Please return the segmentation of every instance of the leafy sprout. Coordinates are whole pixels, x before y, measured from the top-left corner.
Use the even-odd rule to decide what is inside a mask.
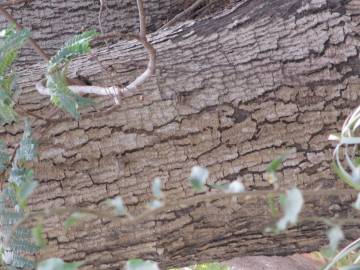
[[[11,70],[11,67],[15,60],[18,54],[19,49],[22,47],[30,35],[30,31],[25,29],[17,31],[12,27],[2,31],[0,37],[0,124],[11,123],[17,120],[17,115],[13,108],[14,106],[13,98],[15,87],[15,78],[14,74]]]
[[[278,230],[281,231],[285,230],[287,228],[288,224],[296,224],[298,217],[299,213],[300,213],[304,203],[303,197],[301,191],[297,188],[295,187],[291,189],[286,191],[286,195],[281,197],[280,198],[280,204],[282,208],[283,212],[283,217],[278,221],[276,225]]]
[[[67,71],[67,66],[70,61],[76,57],[90,52],[90,41],[99,34],[95,31],[87,31],[74,37],[65,43],[65,44],[57,53],[57,54],[50,59],[46,76],[47,82],[47,87],[50,91],[51,100],[54,105],[57,106],[71,114],[74,118],[78,119],[80,116],[78,110],[80,106],[90,105],[94,103],[90,99],[79,96],[72,92],[68,86],[68,83],[66,75]]]
[[[192,166],[191,174],[189,180],[191,185],[195,191],[202,191],[206,183],[207,177],[208,179],[209,174],[208,170],[199,166],[194,166],[193,168]]]

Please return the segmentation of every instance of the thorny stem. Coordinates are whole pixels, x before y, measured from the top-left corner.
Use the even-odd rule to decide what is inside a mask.
[[[45,52],[36,42],[36,41],[29,37],[28,42],[39,55],[47,62],[51,59],[50,58]],[[2,6],[0,6],[0,14],[1,14],[11,23],[15,24],[17,29],[18,30],[22,30],[23,28],[13,17],[11,14],[6,11],[6,9]]]
[[[205,202],[230,198],[234,198],[243,202],[247,201],[255,197],[258,198],[267,198],[268,195],[277,196],[281,194],[281,191],[247,191],[249,192],[237,193],[222,193],[204,194],[190,198],[186,198],[179,201],[173,200],[166,200],[163,206],[155,209],[150,209],[136,216],[127,215],[128,218],[121,216],[115,216],[110,212],[106,212],[103,210],[99,210],[77,207],[61,208],[57,208],[34,211],[26,214],[24,218],[13,226],[12,229],[4,243],[8,244],[15,231],[29,220],[35,218],[35,219],[42,218],[52,215],[72,214],[76,212],[90,215],[102,218],[109,219],[114,222],[119,221],[118,225],[127,226],[141,223],[151,216],[155,216],[160,213],[179,207],[183,208]],[[309,196],[330,195],[334,194],[334,189],[328,189],[324,190],[314,190],[304,191],[304,196]],[[324,222],[324,219],[315,217],[307,216],[299,219],[302,221]],[[342,194],[347,195],[354,193],[355,196],[356,191],[342,190],[337,190],[338,195]],[[358,222],[358,219],[353,218],[351,219],[342,219],[342,222]]]

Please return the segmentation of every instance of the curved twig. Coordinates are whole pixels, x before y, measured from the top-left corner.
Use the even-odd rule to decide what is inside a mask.
[[[137,0],[140,22],[140,30],[139,34],[130,34],[114,33],[101,36],[94,39],[94,41],[105,40],[111,38],[118,38],[135,39],[142,44],[147,51],[149,60],[147,66],[146,70],[140,75],[132,82],[128,85],[122,89],[116,86],[107,87],[93,86],[86,86],[70,85],[68,86],[71,91],[77,94],[93,94],[105,96],[111,96],[115,97],[115,102],[118,103],[117,96],[120,94],[124,94],[130,91],[134,91],[147,80],[155,73],[156,63],[156,50],[147,39],[145,29],[145,14],[142,0]],[[36,89],[40,94],[45,95],[51,95],[51,91],[46,87],[44,86],[44,82],[40,81],[35,85]]]
[[[71,85],[69,86],[68,86],[71,91],[76,94],[94,94],[104,96],[110,95],[114,96],[118,95],[119,89],[119,88],[115,86],[109,87],[91,86],[75,85]],[[39,81],[35,86],[38,92],[43,95],[51,95],[51,91],[45,86],[44,85],[44,81]]]

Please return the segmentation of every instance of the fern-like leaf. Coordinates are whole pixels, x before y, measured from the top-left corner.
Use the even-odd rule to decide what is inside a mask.
[[[12,100],[14,84],[14,77],[9,70],[11,66],[17,57],[18,51],[23,45],[30,34],[29,30],[23,29],[25,30],[16,31],[12,27],[1,32],[2,36],[0,40],[0,124],[6,123],[10,123],[16,121],[17,117],[16,113],[13,109],[14,104]]]
[[[0,173],[6,169],[6,164],[9,160],[9,155],[6,151],[5,145],[1,140],[0,143]]]
[[[38,252],[39,246],[33,241],[31,229],[19,225],[26,217],[25,207],[28,198],[33,191],[37,187],[37,182],[33,180],[33,170],[27,166],[27,162],[32,161],[36,156],[36,143],[32,137],[32,131],[28,122],[26,121],[23,136],[20,142],[20,146],[16,152],[11,171],[9,181],[10,182],[0,194],[0,245],[2,249],[1,253],[3,261],[10,268],[18,268],[35,269],[35,263],[26,256],[31,256]]]
[[[53,104],[68,112],[77,119],[79,119],[80,115],[77,109],[81,106],[94,104],[90,99],[79,96],[73,93],[68,87],[65,75],[65,71],[57,71],[53,73],[47,75],[47,86],[51,93],[51,100]]]
[[[25,126],[23,136],[20,142],[20,146],[16,154],[16,159],[15,157],[16,162],[24,162],[33,160],[36,157],[37,153],[37,144],[33,138],[32,137],[32,130],[30,125],[28,121],[26,119],[25,121]]]
[[[81,34],[74,37],[67,41],[63,47],[58,51],[56,55],[51,58],[48,69],[50,71],[54,69],[57,65],[63,64],[78,56],[88,53],[90,50],[90,42],[93,38],[97,36],[99,34],[95,31],[86,31]]]

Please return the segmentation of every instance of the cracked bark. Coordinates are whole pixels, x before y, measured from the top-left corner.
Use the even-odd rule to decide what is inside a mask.
[[[330,169],[333,146],[326,140],[329,134],[337,131],[345,118],[359,103],[360,1],[247,0],[238,2],[233,9],[228,9],[211,17],[185,23],[153,33],[148,37],[157,50],[159,62],[156,75],[141,87],[138,93],[124,99],[120,106],[114,107],[112,98],[96,97],[96,107],[84,110],[80,122],[73,121],[66,115],[58,113],[59,122],[47,126],[39,120],[33,120],[33,126],[43,127],[39,161],[35,168],[40,187],[31,201],[32,208],[39,209],[55,206],[85,206],[96,207],[107,198],[120,195],[129,206],[131,212],[140,212],[150,197],[150,182],[156,175],[163,179],[167,195],[175,200],[195,196],[187,182],[191,167],[199,164],[210,169],[210,183],[220,183],[235,179],[240,176],[247,188],[257,190],[270,188],[264,178],[265,165],[280,154],[289,153],[280,177],[282,187],[298,186],[306,190],[334,188],[334,195],[307,196],[306,215],[345,216],[356,215],[349,205],[356,197],[338,181]],[[326,240],[323,226],[312,223],[303,223],[283,235],[272,237],[263,235],[262,231],[270,220],[265,200],[257,199],[230,204],[228,200],[218,200],[208,205],[204,203],[189,207],[179,207],[152,218],[133,228],[120,228],[114,223],[103,221],[89,222],[83,227],[65,233],[59,229],[59,219],[54,218],[49,221],[48,235],[50,243],[47,255],[73,260],[85,260],[87,269],[118,269],[126,259],[136,257],[155,260],[165,267],[187,265],[200,261],[229,259],[241,255],[282,255],[318,249]],[[102,66],[112,70],[113,78],[91,57],[82,57],[72,63],[70,70],[72,77],[80,76],[86,78],[95,85],[111,85],[114,78],[120,85],[133,80],[147,64],[146,51],[134,41],[121,41],[109,47],[97,47],[95,51]],[[43,64],[25,65],[35,60],[26,49],[17,67],[22,94],[19,100],[19,106],[42,115],[48,115],[51,107],[47,97],[39,96],[34,87],[46,68]],[[68,11],[96,14],[88,0],[62,6],[53,0],[49,6],[43,3],[36,12],[22,8],[15,11],[25,20],[30,20],[48,12],[66,20]],[[38,34],[43,46],[50,52],[60,44],[57,39],[63,33],[60,26],[50,22],[38,24]],[[4,140],[14,146],[21,136],[21,124],[2,127],[0,133]],[[75,26],[67,26],[59,41],[80,29],[82,18],[86,18],[87,25],[97,25],[97,15],[73,18]],[[155,19],[168,11],[156,10],[154,3],[170,3],[171,1],[149,1],[150,13]],[[359,231],[356,224],[345,226],[348,239],[357,237]],[[135,13],[135,4],[125,12]],[[108,23],[107,27],[115,27],[115,20]],[[135,19],[129,19],[129,25],[135,25]],[[150,28],[156,29],[156,22]],[[107,1],[112,11],[111,1]]]

